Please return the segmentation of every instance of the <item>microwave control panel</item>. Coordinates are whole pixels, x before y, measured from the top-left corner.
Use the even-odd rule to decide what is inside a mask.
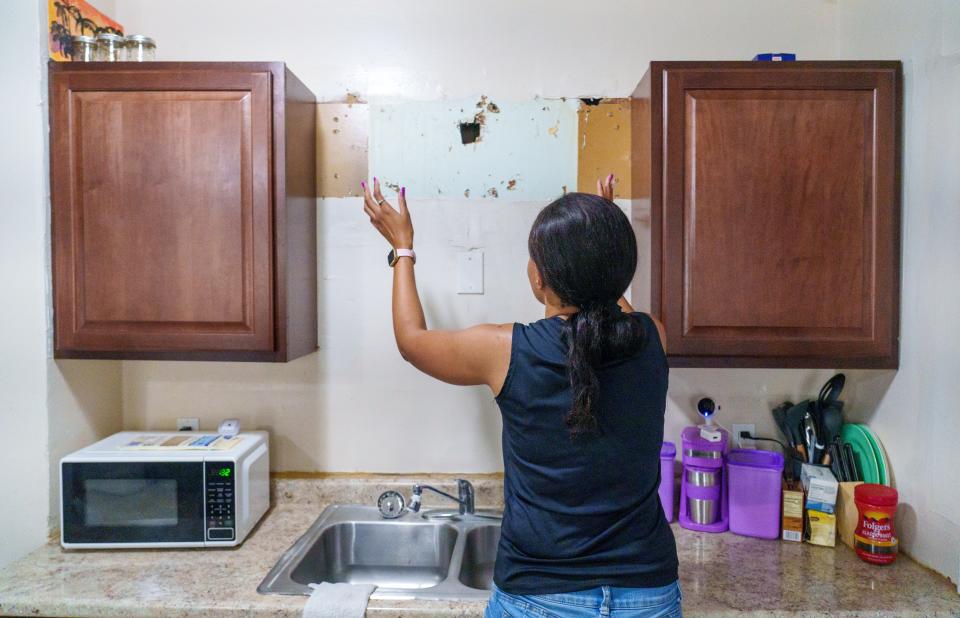
[[[233,462],[205,462],[206,504],[206,541],[231,541],[235,539],[235,471]]]

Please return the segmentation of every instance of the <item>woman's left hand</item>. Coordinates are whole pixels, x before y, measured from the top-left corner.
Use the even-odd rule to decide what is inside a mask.
[[[413,249],[413,228],[405,198],[405,187],[401,187],[398,193],[398,209],[393,208],[382,196],[379,181],[374,177],[373,194],[365,182],[361,182],[364,192],[364,211],[369,217],[372,224],[384,237],[394,249]]]

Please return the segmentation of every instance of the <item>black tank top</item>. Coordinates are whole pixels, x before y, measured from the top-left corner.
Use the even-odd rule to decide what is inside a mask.
[[[541,594],[571,592],[603,586],[650,588],[664,586],[678,580],[676,543],[659,501],[659,454],[662,441],[668,368],[655,325],[647,314],[637,314],[646,329],[646,343],[636,355],[604,366],[598,372],[600,392],[597,414],[599,432],[572,439],[563,419],[571,407],[571,390],[566,365],[562,317],[548,318],[528,325],[514,324],[509,372],[497,400],[502,414],[505,508],[494,574],[495,585],[511,594]]]

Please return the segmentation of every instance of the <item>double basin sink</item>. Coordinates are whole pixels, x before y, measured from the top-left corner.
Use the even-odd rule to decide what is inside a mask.
[[[257,589],[262,594],[310,595],[309,583],[338,582],[373,584],[377,586],[373,598],[397,598],[482,600],[487,598],[492,585],[493,568],[500,534],[498,518],[480,515],[432,515],[429,511],[423,514],[407,511],[396,519],[384,519],[376,507],[353,505],[333,505],[326,509],[303,536],[286,551]]]

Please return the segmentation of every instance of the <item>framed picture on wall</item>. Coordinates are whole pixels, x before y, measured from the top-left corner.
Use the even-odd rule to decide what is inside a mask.
[[[120,24],[98,10],[85,0],[48,0],[48,45],[50,58],[57,61],[71,61],[73,49],[73,35],[79,35],[96,36],[102,33],[111,33],[123,35],[123,29]]]

